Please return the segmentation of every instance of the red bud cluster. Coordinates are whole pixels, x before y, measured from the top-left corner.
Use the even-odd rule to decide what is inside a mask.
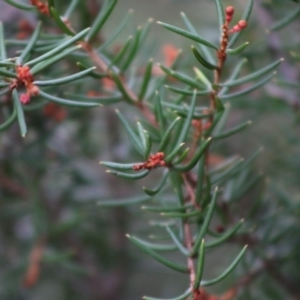
[[[157,153],[149,156],[149,157],[147,161],[143,163],[134,165],[133,168],[133,170],[138,171],[144,169],[150,170],[154,168],[167,166],[166,165],[166,163],[164,160],[164,154],[163,152],[159,152]]]
[[[234,7],[230,6],[228,6],[225,10],[225,17],[226,23],[224,24],[227,29],[230,22],[231,22],[235,11]],[[234,25],[232,29],[228,30],[228,34],[230,33],[234,33],[239,31],[247,27],[247,23],[245,20],[241,20],[235,25]]]
[[[30,3],[35,6],[36,6],[40,13],[44,14],[48,16],[50,15],[49,10],[48,4],[45,3],[39,0],[30,0]]]
[[[234,33],[242,30],[247,27],[247,21],[243,20],[241,20],[231,29],[230,29],[228,33]]]
[[[226,22],[229,23],[231,22],[233,15],[235,10],[234,7],[230,6],[228,6],[225,11],[226,17]]]
[[[39,91],[39,90],[37,86],[33,84],[34,79],[32,74],[31,74],[29,66],[24,66],[20,65],[16,67],[17,79],[12,85],[14,86],[12,87],[16,87],[20,85],[25,86],[27,93],[20,96],[20,100],[22,104],[26,104],[30,102],[30,97],[38,95]]]

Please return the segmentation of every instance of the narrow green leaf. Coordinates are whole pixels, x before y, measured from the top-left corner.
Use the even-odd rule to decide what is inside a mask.
[[[42,61],[33,67],[30,71],[33,76],[47,67],[52,65],[56,62],[60,60],[73,52],[81,48],[81,45],[76,45],[78,46],[71,47],[52,57],[44,61]]]
[[[40,33],[41,29],[41,22],[38,22],[36,27],[26,47],[25,48],[21,53],[20,58],[22,62],[25,58],[32,50],[34,46],[35,45]]]
[[[145,153],[145,157],[148,158],[150,154],[152,147],[152,139],[149,133],[150,132],[145,131],[146,143]]]
[[[175,93],[181,94],[183,95],[190,96],[194,94],[194,91],[187,89],[188,90],[184,89],[181,89],[166,85],[165,86],[166,88]],[[204,91],[197,91],[196,94],[197,96],[204,95],[208,95],[211,91],[212,90],[208,90]]]
[[[17,77],[15,73],[9,71],[3,70],[5,69],[0,69],[0,75],[2,75],[4,77],[15,78]]]
[[[206,60],[194,46],[191,46],[192,51],[195,57],[198,61],[201,64],[205,67],[210,70],[215,70],[219,69],[219,67],[215,65],[212,64]]]
[[[197,150],[194,155],[191,159],[186,165],[182,166],[180,166],[176,165],[172,167],[177,171],[183,172],[187,172],[194,168],[200,159],[202,155],[203,155],[207,148],[210,144],[212,140],[212,138],[208,138],[207,140],[202,143],[202,144]]]
[[[178,206],[183,207],[184,207],[185,203],[185,199],[182,187],[183,185],[183,181],[182,176],[181,174],[177,172],[172,171],[171,170],[170,175],[171,182],[176,194],[178,203]],[[182,213],[186,212],[184,211],[186,210],[182,210]],[[182,223],[181,225],[183,225]]]
[[[48,8],[49,12],[51,8],[51,7],[55,7],[55,1],[53,0],[47,0]],[[50,11],[50,14],[52,17],[51,13]]]
[[[61,30],[66,34],[70,36],[74,36],[75,34],[76,33],[72,31],[61,18],[60,16],[54,7],[50,7],[50,12],[56,23]]]
[[[137,163],[124,164],[120,163],[111,162],[105,161],[101,161],[100,164],[106,166],[106,167],[118,170],[133,170],[133,166],[137,164]]]
[[[211,48],[207,48],[207,47],[200,43],[199,42],[199,46],[203,53],[204,53],[206,60],[208,60],[210,63],[215,64],[216,62],[216,57],[210,52]],[[186,13],[181,12],[181,16],[188,30],[193,34],[201,37],[186,15],[184,14]]]
[[[228,82],[233,81],[238,77],[244,64],[247,62],[247,59],[243,59],[233,70],[233,71],[230,76],[228,80]],[[229,87],[222,87],[217,95],[222,99],[222,95],[224,95],[229,89]]]
[[[221,134],[223,131],[228,120],[230,113],[231,108],[231,104],[230,103],[226,103],[224,107],[224,109],[220,114],[220,118],[218,118],[218,120],[217,124],[213,124],[214,126],[213,130],[210,133],[210,134],[217,135]]]
[[[206,87],[208,89],[212,90],[212,85],[211,83],[205,75],[201,70],[195,67],[193,68],[195,73],[197,77],[197,79],[199,79]]]
[[[4,1],[17,8],[24,10],[36,10],[36,6],[24,4],[19,2],[17,2],[13,0],[4,0]]]
[[[189,256],[189,252],[188,250],[179,239],[177,236],[172,230],[169,226],[166,226],[166,229],[170,236],[173,241],[174,242],[178,249],[183,255],[188,256]]]
[[[153,250],[149,248],[144,246],[137,238],[129,235],[126,235],[134,244],[144,252],[149,255],[156,260],[162,264],[176,271],[183,273],[189,273],[189,269],[185,266],[180,265],[167,259],[153,251]]]
[[[216,140],[228,137],[237,133],[241,131],[253,123],[250,121],[248,121],[244,123],[235,127],[224,132],[218,135],[212,136],[212,139],[215,140]]]
[[[25,137],[27,132],[27,127],[26,125],[24,113],[21,102],[20,102],[18,93],[17,92],[15,88],[12,93],[13,100],[16,111],[17,116],[20,130],[22,138],[23,137]]]
[[[96,36],[101,29],[112,12],[117,2],[117,0],[110,0],[108,5],[103,8],[98,14],[96,18],[91,27],[91,29],[89,33],[87,35],[85,39],[88,42]]]
[[[149,170],[145,170],[140,172],[132,173],[125,173],[111,170],[107,170],[107,173],[109,173],[118,177],[120,177],[126,179],[133,180],[137,180],[146,177],[149,173],[150,172]]]
[[[245,83],[258,78],[259,77],[275,69],[284,59],[279,59],[279,60],[273,63],[268,66],[261,69],[251,74],[236,80],[225,82],[227,83],[220,83],[219,85],[223,87],[224,86],[230,87]]]
[[[108,96],[102,96],[96,97],[98,96],[93,97],[89,97],[84,95],[78,95],[70,94],[66,93],[67,96],[76,100],[92,102],[96,102],[100,104],[106,104],[104,105],[110,104],[117,103],[121,101],[122,100],[122,96],[121,94]]]
[[[139,242],[146,247],[152,250],[162,252],[169,252],[173,251],[178,250],[177,246],[173,244],[161,244],[153,243],[143,240],[139,238]]]
[[[75,74],[61,78],[49,80],[38,81],[34,81],[33,83],[38,86],[48,86],[59,85],[75,81],[76,80],[80,79],[91,72],[96,69],[96,67],[92,67],[88,69],[81,72],[79,72]]]
[[[204,262],[205,256],[205,242],[203,238],[199,248],[198,255],[198,260],[196,272],[196,276],[193,287],[194,290],[198,290],[202,277],[204,269],[204,265],[205,261]]]
[[[142,146],[141,142],[125,118],[118,109],[116,112],[126,131],[128,135],[129,139],[131,143],[135,148],[142,156],[144,155]]]
[[[149,18],[147,21],[146,26],[145,24],[142,28],[141,34],[140,41],[141,44],[144,41],[147,36],[148,33],[150,29],[150,27],[153,22],[153,18]]]
[[[68,106],[81,107],[87,107],[85,108],[91,107],[95,107],[100,105],[98,103],[84,102],[80,102],[66,99],[57,97],[54,96],[44,92],[41,90],[39,90],[39,96],[40,96],[52,102]]]
[[[0,125],[0,132],[6,129],[11,125],[13,124],[17,117],[17,113],[16,106],[14,106],[13,111],[11,115],[5,122]]]
[[[138,27],[136,34],[134,38],[132,47],[129,53],[127,58],[124,62],[120,68],[121,72],[125,72],[131,64],[134,59],[136,56],[136,54],[140,45],[141,38],[141,34],[142,30],[141,27]]]
[[[171,25],[166,23],[160,22],[156,22],[161,25],[167,29],[180,35],[204,45],[213,49],[218,50],[218,47],[213,44],[210,42],[202,38],[187,31],[177,27]]]
[[[249,0],[247,6],[243,15],[241,19],[247,21],[247,23],[249,19],[251,14],[254,2],[254,0]],[[231,39],[229,41],[229,48],[231,48],[235,42],[236,42],[243,32],[243,30],[240,31],[232,35]]]
[[[67,9],[65,14],[64,15],[64,19],[68,20],[75,9],[79,2],[79,0],[72,0]]]
[[[203,137],[209,137],[214,130],[217,126],[219,123],[221,119],[224,114],[225,112],[226,114],[226,109],[221,111],[220,111],[214,114],[215,117],[214,118],[212,125],[203,133]]]
[[[221,281],[229,275],[237,265],[239,263],[243,256],[247,248],[247,244],[238,255],[229,267],[220,275],[214,279],[210,280],[201,281],[200,285],[203,286],[209,286],[217,283]]]
[[[170,226],[175,226],[177,224],[176,220],[171,220],[167,221],[151,221],[148,223],[152,226],[158,227],[160,228],[164,228],[165,230],[165,226],[169,225]]]
[[[275,23],[270,29],[270,31],[275,31],[279,30],[283,28],[298,18],[299,15],[300,17],[300,7],[299,7],[293,11],[282,19]]]
[[[217,9],[217,12],[219,21],[220,37],[221,38],[223,33],[222,29],[224,24],[225,24],[225,14],[223,5],[221,1],[222,0],[216,0],[214,1]]]
[[[99,52],[109,46],[116,38],[125,27],[128,21],[132,15],[133,10],[129,10],[129,11],[124,19],[116,30],[115,29],[113,35],[108,38],[97,50]]]
[[[129,46],[130,46],[133,39],[132,35],[131,37],[130,35],[128,39],[122,47],[119,52],[111,62],[109,66],[110,69],[113,66],[118,64],[122,59],[129,48]]]
[[[169,68],[166,67],[159,64],[159,67],[167,74],[188,85],[189,85],[194,88],[202,90],[205,89],[205,86],[202,86],[200,83],[184,74],[179,72],[174,71]]]
[[[137,125],[141,143],[143,151],[143,155],[144,159],[147,159],[149,155],[151,150],[151,146],[152,144],[151,139],[148,133],[148,132],[145,131],[140,122],[138,122]]]
[[[169,171],[167,168],[164,172],[163,176],[159,184],[153,189],[148,189],[145,187],[143,187],[144,192],[149,195],[152,196],[156,195],[161,190],[165,184],[169,175]]]
[[[226,51],[227,54],[231,55],[235,55],[239,54],[246,49],[246,48],[249,44],[249,42],[246,42],[236,48],[234,49],[230,49],[229,47]]]
[[[163,299],[161,298],[156,298],[145,296],[144,295],[143,300],[184,300],[188,299],[188,298],[192,293],[192,292],[191,288],[186,291],[186,292],[181,295],[177,297],[168,299],[164,298]]]
[[[202,156],[199,161],[198,167],[197,178],[196,188],[195,195],[196,202],[199,204],[201,201],[203,195],[203,191],[205,172],[205,158],[206,157]]]
[[[15,68],[16,64],[11,62],[0,62],[0,67],[2,67]],[[0,85],[1,88],[3,86],[1,85]]]
[[[179,117],[178,117],[170,124],[163,136],[161,140],[160,144],[158,148],[159,153],[160,152],[164,151],[165,147],[166,147],[171,136],[171,134],[173,130],[178,123],[179,121],[183,122],[183,119]]]
[[[54,56],[55,55],[59,53],[66,48],[80,40],[89,32],[90,28],[86,28],[71,38],[68,39],[63,43],[56,47],[52,50],[26,63],[25,65],[30,65],[35,64],[42,61]]]
[[[208,228],[214,212],[217,200],[218,188],[215,188],[210,204],[203,223],[201,228],[195,240],[194,245],[191,251],[191,256],[193,257],[199,250],[200,245],[204,237],[207,232]]]
[[[174,160],[173,163],[175,165],[180,164],[183,160],[184,162],[184,160],[187,156],[190,149],[188,148],[186,148],[179,157]]]
[[[203,212],[202,210],[192,210],[194,211],[186,212],[162,212],[161,215],[166,217],[175,218],[180,218],[185,219],[191,217],[200,216],[204,213]]]
[[[187,204],[183,206],[175,206],[169,207],[171,206],[166,207],[160,206],[159,207],[155,206],[142,206],[141,209],[144,210],[152,212],[162,213],[179,212],[185,211],[186,209],[194,207],[193,206],[193,204]]]
[[[165,107],[170,108],[170,109],[175,111],[179,111],[186,114],[185,115],[185,116],[187,115],[189,111],[187,106],[182,104],[182,101],[177,104],[173,104],[177,102],[172,103],[163,101],[162,100],[162,105]],[[202,106],[200,107],[196,107],[195,110],[196,112],[196,110],[202,112],[200,111],[205,111],[209,108],[206,106]],[[197,93],[195,89],[194,91],[197,96]],[[192,96],[195,94],[193,93],[191,96]]]
[[[102,73],[91,71],[93,72],[88,73],[87,75],[91,76],[91,77],[99,79],[103,79],[104,77],[108,77],[108,74],[106,73]],[[77,62],[76,64],[79,68],[79,69],[83,71],[89,69],[90,67],[85,64],[84,64],[81,62]]]
[[[241,220],[232,228],[225,233],[221,235],[222,236],[210,242],[206,243],[205,247],[207,248],[211,248],[219,245],[225,242],[237,232],[242,225],[244,221],[245,220]]]
[[[97,206],[98,205],[102,207],[112,207],[125,206],[143,203],[148,201],[151,200],[151,197],[143,195],[141,196],[133,197],[121,199],[117,198],[119,199],[102,200],[97,202]]]
[[[142,82],[140,91],[138,97],[139,101],[143,101],[151,78],[152,70],[153,61],[151,58],[147,64],[144,74]]]
[[[166,156],[165,161],[166,163],[170,163],[177,154],[179,154],[179,153],[184,145],[184,143],[182,143],[178,145]]]
[[[155,108],[155,113],[156,121],[158,122],[160,130],[160,133],[162,136],[165,131],[166,123],[165,117],[163,113],[163,111],[161,97],[158,91],[156,91],[155,100],[155,105],[154,110]]]
[[[114,81],[119,90],[122,94],[123,96],[125,101],[131,104],[133,104],[135,102],[134,99],[131,98],[127,91],[118,75],[113,72],[111,72],[112,78]]]
[[[200,200],[200,205],[201,207],[205,207],[206,206],[207,208],[207,202],[208,204],[211,199],[211,182],[210,177],[205,174],[205,179],[206,185],[204,187],[205,189],[204,193],[205,191],[204,197],[203,195],[202,199],[198,199]]]
[[[274,72],[261,80],[255,84],[247,88],[230,94],[224,95],[223,94],[220,98],[223,100],[228,99],[233,99],[240,96],[248,94],[262,86],[273,78],[276,73],[277,72]]]
[[[184,123],[184,119],[182,118],[181,117],[178,123],[178,126],[176,126],[172,134],[172,139],[169,141],[168,146],[165,152],[166,156],[167,155],[177,148],[178,146],[177,142],[181,133],[181,131],[183,127]]]
[[[183,143],[186,139],[188,135],[191,125],[195,109],[197,97],[196,96],[196,91],[194,91],[188,113],[187,118],[186,118],[182,129],[178,139],[177,142],[179,144]]]

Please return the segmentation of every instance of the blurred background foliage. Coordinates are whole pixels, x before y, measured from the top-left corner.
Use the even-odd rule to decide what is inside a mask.
[[[166,295],[180,293],[187,285],[185,276],[172,273],[132,247],[124,236],[128,232],[142,233],[146,231],[145,216],[138,207],[107,209],[97,207],[96,202],[101,199],[130,196],[141,190],[141,185],[118,179],[105,173],[105,169],[97,163],[101,160],[126,160],[132,151],[114,113],[115,105],[87,110],[61,108],[55,112],[42,109],[26,113],[29,130],[26,139],[21,138],[17,123],[0,136],[0,299],[7,300],[21,299],[38,300],[82,299],[127,300],[138,299],[144,294]],[[219,144],[214,152],[221,157],[234,153],[247,157],[260,147],[264,149],[253,164],[253,172],[264,174],[259,184],[250,190],[246,200],[235,208],[241,217],[246,216],[253,202],[263,193],[261,205],[254,219],[245,220],[248,225],[257,227],[257,234],[267,241],[271,235],[276,241],[272,244],[260,245],[257,250],[283,258],[276,262],[276,267],[289,278],[276,278],[276,271],[272,281],[263,274],[254,279],[248,299],[295,299],[297,291],[291,292],[295,283],[300,282],[299,232],[300,200],[300,157],[299,124],[300,120],[299,77],[300,16],[284,28],[273,31],[268,30],[283,18],[299,9],[299,4],[289,1],[256,0],[249,26],[242,39],[251,43],[244,53],[249,62],[247,71],[252,71],[281,57],[286,61],[279,67],[277,79],[250,94],[230,101],[231,113],[228,123],[229,127],[241,120],[251,119],[253,123],[250,129]],[[111,35],[119,21],[132,8],[134,12],[132,21],[121,36],[114,42],[113,47],[119,47],[138,24],[144,24],[149,17],[181,27],[180,11],[184,11],[202,33],[211,40],[218,40],[217,18],[213,1],[183,0],[121,0],[99,37],[104,40]],[[177,35],[167,32],[153,22],[148,41],[137,62],[142,65],[150,56],[157,62],[164,62],[164,46],[171,45],[184,50],[183,65],[189,66],[193,63],[188,52],[189,42]],[[34,27],[36,23],[35,14],[22,12],[0,1],[0,18],[4,24],[6,36],[10,38],[22,34],[24,20]],[[208,258],[206,274],[215,274],[226,265],[236,250],[233,244],[216,250]],[[86,1],[86,13],[71,22],[81,28],[89,25],[102,1]],[[246,5],[246,1],[223,1],[224,5],[234,5],[239,16]],[[86,91],[97,91],[99,82],[87,82]],[[223,292],[232,284],[228,278],[228,282],[216,287],[215,292]],[[43,261],[32,271],[32,260],[40,255]],[[279,282],[285,279],[291,282],[289,292]],[[70,68],[70,65],[57,65],[50,71],[55,75],[55,68]],[[264,221],[268,216],[274,221],[266,228]],[[252,261],[249,256],[243,264],[247,270]],[[135,119],[137,112],[129,109],[127,114]],[[36,272],[36,281],[29,276],[29,272]],[[244,294],[240,299],[247,299]]]

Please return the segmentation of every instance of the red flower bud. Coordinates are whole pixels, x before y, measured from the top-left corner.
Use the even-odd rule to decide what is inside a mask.
[[[242,29],[246,28],[247,26],[247,21],[243,20],[241,20],[238,22],[238,26]]]
[[[233,15],[235,10],[233,6],[228,6],[225,10],[226,15],[228,16],[232,16]]]

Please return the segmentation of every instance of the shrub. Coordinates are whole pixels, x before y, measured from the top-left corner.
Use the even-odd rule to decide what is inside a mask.
[[[299,227],[299,206],[293,195],[282,188],[282,173],[298,172],[299,161],[278,154],[283,163],[274,169],[275,184],[266,182],[266,178],[257,169],[255,161],[261,152],[259,148],[245,158],[237,154],[252,123],[257,127],[261,119],[268,121],[268,111],[278,111],[299,116],[297,94],[289,89],[299,89],[296,62],[299,58],[287,36],[281,38],[277,31],[292,28],[300,10],[296,4],[264,3],[252,13],[263,20],[271,32],[266,36],[250,18],[254,0],[249,0],[242,13],[218,0],[214,0],[218,22],[208,38],[202,37],[185,13],[181,14],[184,28],[159,21],[155,27],[187,40],[192,48],[181,51],[168,42],[163,46],[163,63],[157,65],[149,55],[152,45],[146,40],[153,19],[135,29],[124,42],[119,37],[132,16],[130,11],[108,38],[104,38],[103,27],[109,22],[118,0],[106,0],[102,3],[74,0],[70,2],[31,0],[29,4],[12,0],[5,0],[11,7],[32,13],[36,17],[21,20],[15,28],[0,25],[0,47],[1,143],[1,195],[3,199],[1,212],[2,268],[5,273],[1,293],[3,299],[42,297],[51,291],[54,299],[119,299],[126,284],[126,268],[138,253],[138,249],[128,252],[125,236],[137,247],[162,265],[182,275],[187,289],[176,297],[177,287],[168,294],[169,299],[220,300],[261,298],[266,299],[300,299],[297,270],[300,260],[297,250],[299,239],[295,234]],[[281,8],[297,7],[288,16],[273,22],[272,15],[278,16]],[[275,71],[283,61],[287,47],[292,52],[273,83]],[[206,258],[211,255],[222,256],[221,268]],[[290,127],[286,133],[296,149],[299,145]],[[159,292],[151,282],[144,288],[159,296]],[[206,286],[221,285],[218,296]],[[100,152],[101,167],[94,168]],[[266,135],[267,150],[273,145]],[[253,122],[246,120],[249,113],[254,118]],[[294,181],[288,188],[298,186]],[[250,42],[242,40],[245,34]],[[229,257],[231,262],[223,268]],[[144,296],[148,300],[159,298]],[[150,226],[144,221],[151,219]],[[135,208],[141,204],[142,211]]]

